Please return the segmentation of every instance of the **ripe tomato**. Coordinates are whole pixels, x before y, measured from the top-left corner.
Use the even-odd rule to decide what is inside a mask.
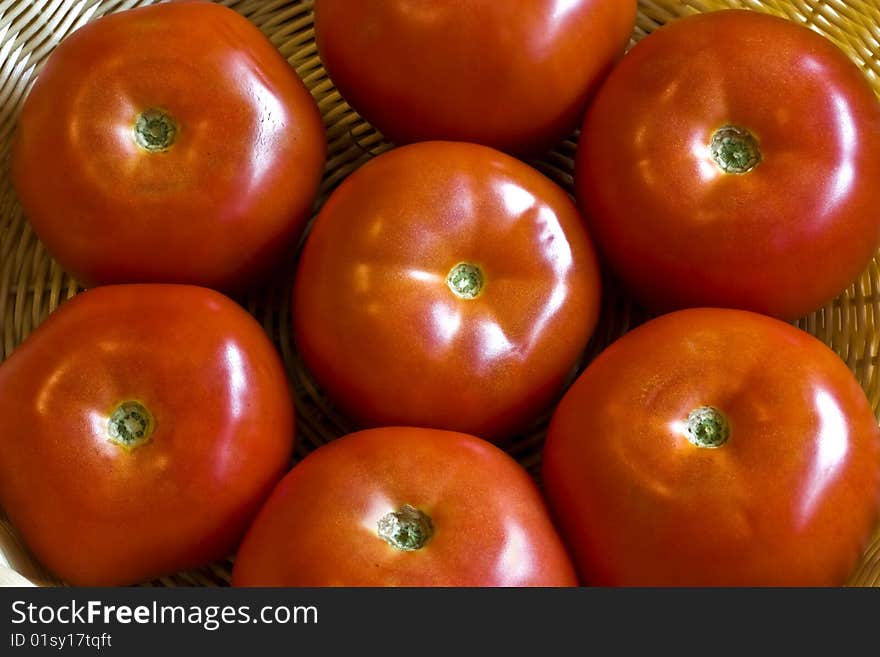
[[[273,346],[253,318],[226,297],[205,288],[159,284],[108,286],[81,293],[60,307],[0,365],[0,504],[35,555],[54,573],[74,585],[127,585],[229,556],[261,504],[289,466],[293,432],[293,412],[283,367]]]
[[[315,34],[321,60],[336,86],[348,102],[392,141],[399,143],[441,139],[475,142],[514,152],[536,152],[552,146],[575,129],[589,97],[627,45],[636,20],[635,0],[533,0],[512,6],[495,0],[465,0],[426,3],[420,0],[319,0],[315,6]]]
[[[738,310],[696,309],[676,312],[648,322],[611,345],[580,376],[559,405],[551,421],[543,454],[543,481],[550,505],[571,550],[582,580],[593,585],[841,585],[851,573],[875,526],[880,506],[880,431],[866,396],[844,363],[826,345],[792,326],[765,316]]]
[[[640,302],[658,312],[690,306],[725,306],[757,311],[787,319],[800,317],[834,298],[865,269],[880,242],[880,104],[860,70],[826,38],[788,21],[750,11],[720,11],[684,18],[659,29],[632,49],[608,78],[585,117],[576,163],[576,192],[601,250],[612,268]]]
[[[392,427],[356,432],[320,447],[293,468],[272,493],[247,534],[235,559],[232,584],[243,586],[577,586],[574,569],[534,482],[520,465],[500,449],[473,436],[439,430]]]
[[[587,343],[598,315],[600,284],[593,248],[576,207],[563,190],[522,162],[487,147],[464,143],[425,142],[391,150],[363,166],[337,188],[318,215],[302,252],[293,292],[293,325],[296,344],[304,362],[337,405],[362,426],[423,426],[460,431],[495,440],[522,429],[553,401]]]
[[[55,49],[40,73],[22,109],[12,157],[13,180],[26,215],[50,253],[84,285],[125,282],[194,283],[238,292],[263,274],[289,248],[310,215],[325,156],[323,124],[315,102],[290,66],[256,27],[230,9],[206,2],[179,2],[145,7],[108,15],[78,29]]]

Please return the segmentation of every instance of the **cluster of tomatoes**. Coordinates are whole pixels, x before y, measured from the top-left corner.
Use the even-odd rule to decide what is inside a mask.
[[[291,329],[302,360],[331,401],[364,429],[324,445],[290,468],[295,421],[286,373],[276,350],[256,321],[227,296],[286,274],[312,209],[326,157],[325,131],[314,98],[268,39],[238,13],[207,2],[178,2],[119,12],[84,26],[62,42],[47,61],[22,108],[13,154],[13,180],[28,219],[52,255],[90,289],[61,305],[0,367],[0,503],[37,558],[72,584],[131,584],[235,555],[232,584],[296,586],[359,585],[536,586],[611,585],[838,585],[851,573],[876,524],[880,507],[880,431],[867,397],[844,363],[826,346],[786,322],[820,307],[857,278],[880,244],[880,104],[858,68],[832,44],[806,28],[752,11],[700,14],[663,26],[624,55],[636,17],[635,0],[535,1],[511,10],[504,2],[315,1],[315,33],[321,61],[344,98],[397,145],[344,179],[316,215],[295,265]],[[610,345],[566,388],[597,325],[603,276],[613,276],[656,317]],[[580,126],[573,198],[522,160],[558,143]],[[542,490],[502,447],[560,399],[543,444]]]

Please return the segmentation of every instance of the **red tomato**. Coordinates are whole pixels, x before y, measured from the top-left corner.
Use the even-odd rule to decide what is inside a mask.
[[[165,282],[192,283],[238,291],[261,276],[288,250],[310,215],[325,156],[323,124],[315,102],[290,66],[256,27],[230,9],[210,3],[179,2],[122,11],[81,27],[56,48],[40,73],[22,109],[12,159],[13,180],[28,219],[43,242],[64,268],[85,285],[125,282]]]
[[[320,56],[335,85],[348,102],[392,141],[399,143],[441,139],[475,142],[514,152],[536,152],[552,146],[574,130],[589,97],[628,44],[636,16],[635,0],[531,0],[514,6],[497,0],[461,0],[426,3],[422,0],[319,0],[315,6],[315,34]]]
[[[232,584],[242,586],[577,586],[574,569],[534,483],[518,463],[498,448],[470,435],[436,430],[392,427],[357,432],[322,446],[296,465],[276,488],[251,526],[235,559]]]
[[[570,389],[553,415],[543,454],[543,480],[549,502],[585,583],[596,585],[841,585],[850,575],[877,522],[880,505],[880,430],[864,393],[844,363],[820,341],[790,325],[762,315],[737,310],[699,309],[675,312],[647,323],[615,342],[589,366]]]
[[[601,250],[612,268],[640,302],[658,312],[690,306],[736,307],[794,320],[828,302],[854,281],[869,263],[880,241],[880,104],[860,70],[829,41],[814,32],[783,19],[748,11],[720,11],[684,18],[659,29],[631,50],[609,77],[586,115],[577,156],[576,192]]]
[[[391,150],[363,166],[340,185],[321,210],[302,252],[293,293],[293,324],[296,344],[304,362],[337,405],[362,426],[424,426],[465,432],[495,440],[521,430],[553,401],[588,341],[599,311],[600,281],[593,248],[576,207],[563,190],[525,164],[490,148],[464,143],[426,142]]]
[[[283,367],[273,346],[253,318],[226,297],[204,288],[170,285],[124,285],[98,288],[78,295],[60,307],[0,365],[0,504],[35,555],[54,573],[74,585],[126,585],[210,562],[230,555],[262,502],[289,466],[293,432],[293,412]]]

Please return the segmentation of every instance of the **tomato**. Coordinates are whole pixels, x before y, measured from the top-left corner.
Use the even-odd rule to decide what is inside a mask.
[[[293,410],[283,367],[275,349],[253,318],[229,299],[212,290],[191,286],[153,284],[98,287],[66,301],[0,365],[0,504],[37,558],[58,576],[72,584],[104,586],[135,583],[230,556],[262,502],[289,466],[294,426]]]
[[[13,180],[27,218],[52,255],[84,285],[129,282],[191,283],[238,292],[262,277],[288,251],[309,218],[323,167],[326,147],[322,121],[315,102],[289,64],[255,26],[230,9],[206,2],[179,2],[139,8],[108,15],[82,27],[58,45],[40,73],[22,109],[12,156]]]
[[[232,585],[242,586],[577,586],[572,563],[549,517],[543,499],[529,474],[501,449],[468,434],[429,429],[388,427],[352,433],[320,447],[295,466],[274,490],[245,537],[234,563]]]
[[[880,104],[860,70],[832,43],[811,30],[782,19],[750,11],[720,11],[683,18],[661,28],[634,47],[610,75],[586,115],[577,154],[575,183],[577,195],[601,251],[612,269],[642,304],[657,312],[692,306],[722,306],[757,311],[792,321],[833,299],[865,269],[880,243]]]
[[[576,207],[563,190],[525,164],[490,148],[465,143],[425,142],[391,150],[364,165],[336,189],[318,215],[301,254],[293,292],[293,327],[296,345],[304,363],[338,407],[362,426],[420,426],[460,431],[496,441],[523,429],[555,399],[586,345],[597,319],[600,293],[599,274],[593,248]]]
[[[809,586],[841,585],[852,572],[876,524],[880,505],[880,430],[864,393],[846,365],[823,343],[790,325],[754,312],[721,309],[694,309],[675,312],[650,321],[624,336],[597,357],[570,388],[552,417],[543,453],[542,477],[548,500],[584,582],[595,585],[748,585]]]
[[[315,33],[319,54],[332,80],[345,99],[392,141],[400,143],[440,139],[475,142],[518,153],[537,152],[554,145],[574,130],[592,93],[625,48],[634,27],[637,3],[633,0],[535,0],[512,7],[496,0],[462,0],[426,3],[421,0],[318,0],[315,4]]]

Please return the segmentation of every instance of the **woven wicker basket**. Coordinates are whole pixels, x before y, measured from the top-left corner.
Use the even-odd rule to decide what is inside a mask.
[[[28,89],[53,47],[76,27],[107,13],[147,4],[151,0],[0,0],[0,323],[0,359],[5,358],[57,306],[81,289],[48,255],[23,216],[12,189],[9,173],[9,146],[16,119]],[[312,0],[222,0],[247,17],[267,35],[303,79],[318,103],[326,126],[329,150],[319,202],[348,174],[390,145],[344,103],[328,78],[318,58],[313,33]],[[640,0],[634,42],[667,21],[693,13],[735,7],[772,13],[812,27],[839,45],[863,70],[880,93],[880,0]],[[876,414],[880,411],[880,259],[875,259],[863,276],[836,300],[797,324],[831,346],[848,364],[866,391]],[[288,278],[239,301],[257,317],[282,354],[294,387],[298,417],[296,458],[355,427],[334,409],[302,368],[289,336],[289,292],[292,281]],[[10,525],[0,514],[0,583],[22,583],[21,575],[40,585],[62,585],[30,557]],[[599,328],[583,359],[585,363],[603,347],[644,318],[624,297],[609,287]],[[531,164],[570,190],[576,141],[573,137]],[[144,584],[169,586],[228,585],[231,562],[223,562]],[[508,447],[510,452],[537,478],[546,417]],[[880,586],[880,531],[850,581],[853,585]]]

